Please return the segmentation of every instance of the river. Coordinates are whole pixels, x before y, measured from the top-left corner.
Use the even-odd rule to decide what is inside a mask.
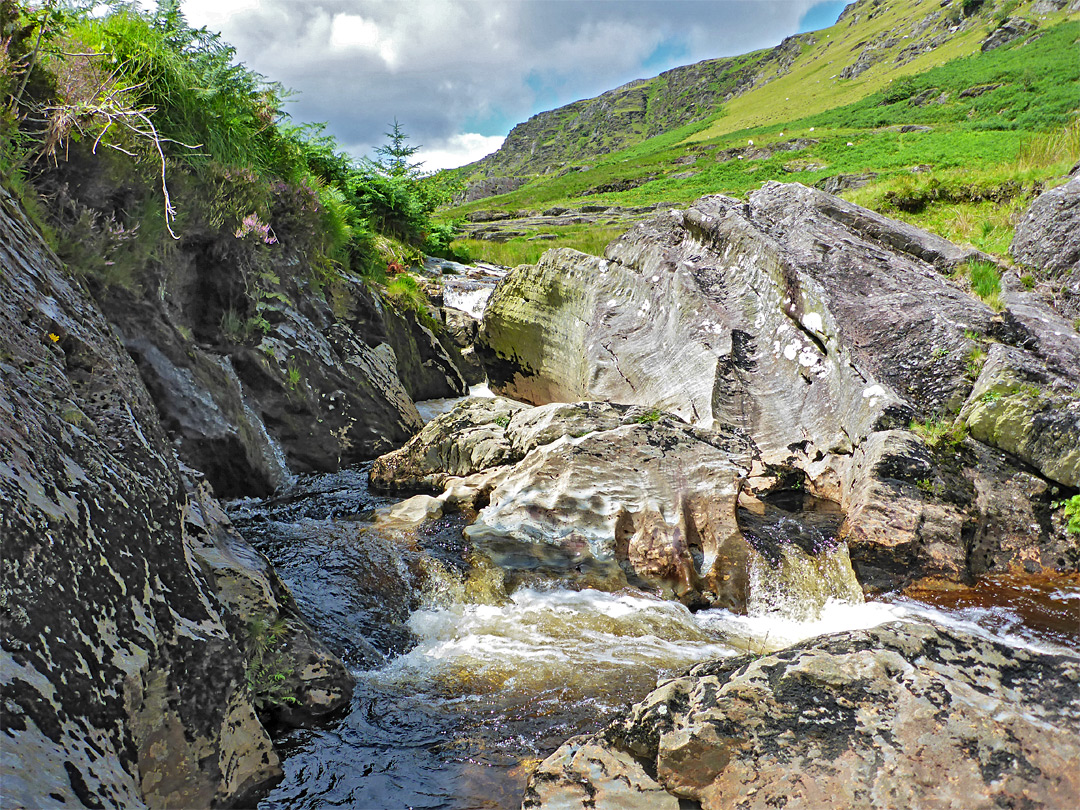
[[[365,466],[326,475],[299,477],[288,490],[271,499],[235,501],[229,510],[242,531],[268,556],[313,625],[356,674],[358,682],[349,712],[323,728],[282,731],[276,741],[283,756],[284,780],[260,800],[259,808],[438,808],[445,810],[518,807],[528,771],[570,736],[596,730],[629,704],[644,697],[660,680],[693,663],[719,657],[772,650],[816,635],[914,617],[1045,649],[1075,648],[1080,634],[1080,582],[991,580],[973,588],[862,601],[826,599],[812,616],[777,603],[777,595],[753,605],[749,617],[715,609],[697,612],[631,588],[615,593],[573,589],[550,575],[536,576],[506,596],[500,571],[480,565],[461,534],[467,517],[450,515],[407,535],[382,529],[379,518],[396,500],[367,491]]]

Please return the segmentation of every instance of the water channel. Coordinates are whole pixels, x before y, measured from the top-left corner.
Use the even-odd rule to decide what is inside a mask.
[[[243,532],[270,558],[309,620],[356,674],[359,682],[348,714],[320,729],[283,731],[277,740],[284,759],[285,779],[259,802],[262,810],[335,807],[471,810],[518,807],[528,771],[568,737],[598,729],[666,677],[700,660],[775,649],[816,635],[914,617],[1043,648],[1075,647],[1080,635],[1080,583],[999,580],[945,594],[888,597],[865,603],[839,586],[840,598],[810,596],[817,606],[808,612],[805,600],[776,588],[766,569],[752,585],[750,616],[714,610],[696,612],[632,588],[615,593],[573,589],[545,572],[504,594],[500,571],[479,567],[461,532],[469,516],[448,516],[407,534],[386,531],[380,520],[394,500],[368,491],[364,466],[327,475],[302,477],[275,498],[233,502],[230,511]],[[776,520],[761,519],[752,531],[762,535],[785,525],[787,506]],[[810,591],[835,574],[836,561],[824,563]],[[813,519],[797,530],[820,539]],[[805,570],[791,579],[796,589],[808,587]],[[766,550],[756,565],[768,564]]]

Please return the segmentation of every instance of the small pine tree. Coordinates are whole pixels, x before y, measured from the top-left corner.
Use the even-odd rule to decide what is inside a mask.
[[[374,150],[379,157],[372,162],[376,165],[381,173],[390,177],[402,177],[408,179],[417,179],[422,173],[420,169],[424,162],[411,163],[409,159],[423,147],[419,145],[408,145],[409,136],[403,131],[399,122],[395,118],[390,132],[383,133],[389,139],[389,143]]]

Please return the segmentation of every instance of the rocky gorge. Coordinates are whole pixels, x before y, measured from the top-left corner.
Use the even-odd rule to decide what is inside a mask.
[[[716,195],[638,223],[597,257],[559,249],[499,280],[478,325],[463,313],[432,309],[444,330],[391,306],[357,279],[335,305],[281,273],[281,298],[265,295],[268,329],[255,345],[222,342],[216,328],[231,297],[207,252],[191,249],[143,296],[114,291],[95,297],[66,273],[9,196],[0,215],[3,301],[4,748],[4,796],[18,806],[251,806],[286,769],[270,737],[304,724],[381,740],[376,706],[392,718],[416,690],[527,717],[533,747],[524,807],[812,807],[977,806],[1069,806],[1078,794],[1076,628],[1026,642],[897,610],[864,628],[819,638],[735,637],[741,617],[784,616],[813,623],[839,603],[872,612],[865,598],[919,589],[959,594],[987,579],[1047,584],[1048,603],[1076,604],[1080,535],[1069,531],[1065,504],[1080,486],[1080,343],[1066,291],[1049,301],[1024,287],[1015,268],[811,188],[770,182],[743,201]],[[458,806],[450,796],[417,798],[442,769],[424,759],[410,782],[398,782],[381,753],[358,771],[373,780],[301,771],[260,806],[286,806],[318,782],[326,805]],[[1068,217],[1075,215],[1076,179],[1041,198],[1018,231],[1014,258],[1071,283]],[[593,621],[608,647],[587,665],[534,662],[573,653],[560,639]],[[481,665],[447,651],[476,625],[508,643]],[[628,676],[608,661],[652,644],[682,644]],[[987,303],[970,292],[972,270],[989,264],[1002,276],[1001,298]],[[319,730],[288,732],[285,752],[321,739],[312,759],[338,756]],[[573,723],[551,720],[564,697],[603,708]],[[476,358],[496,396],[453,401],[477,378]],[[453,406],[424,425],[415,401],[436,398]],[[505,627],[541,606],[553,616],[512,635]],[[465,724],[486,749],[503,745],[455,714],[442,733]],[[645,622],[624,649],[618,620]],[[350,466],[369,459],[370,497]],[[427,622],[456,624],[454,634],[429,639]],[[416,669],[419,658],[450,661],[446,670]]]

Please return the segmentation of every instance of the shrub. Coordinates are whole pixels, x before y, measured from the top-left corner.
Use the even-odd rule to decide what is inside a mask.
[[[1059,502],[1054,507],[1064,507],[1064,514],[1067,519],[1067,532],[1071,534],[1080,534],[1080,494],[1076,494],[1067,500]]]

